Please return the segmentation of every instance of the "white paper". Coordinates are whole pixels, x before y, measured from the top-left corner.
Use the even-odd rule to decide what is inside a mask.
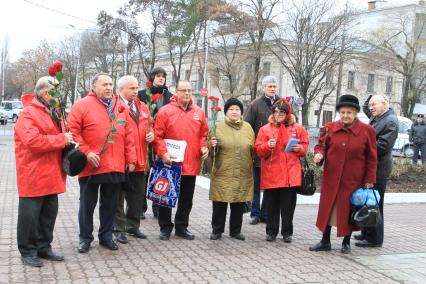
[[[169,153],[171,157],[171,161],[176,162],[182,162],[184,161],[184,157],[187,144],[186,141],[182,140],[164,139],[168,152]]]

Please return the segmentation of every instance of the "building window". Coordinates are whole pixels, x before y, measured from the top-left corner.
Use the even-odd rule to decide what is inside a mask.
[[[326,87],[331,88],[333,83],[333,70],[331,69],[327,71],[326,72]]]
[[[386,85],[385,94],[390,94],[392,93],[393,85],[393,78],[392,76],[388,76],[386,80]]]
[[[185,78],[183,79],[188,80],[190,79],[191,72],[190,74],[191,71],[189,70],[185,70]]]
[[[373,74],[368,74],[367,88],[367,92],[374,92],[375,75]]]
[[[331,111],[323,111],[323,126],[326,123],[331,122],[333,117],[333,112]]]
[[[348,74],[347,90],[348,89],[353,89],[354,87],[355,72],[353,71],[349,71]]]
[[[263,65],[263,75],[266,76],[270,75],[271,67],[271,63],[269,62],[264,62]]]

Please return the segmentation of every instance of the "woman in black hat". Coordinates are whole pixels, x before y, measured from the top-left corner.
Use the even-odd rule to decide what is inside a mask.
[[[322,240],[317,244],[309,248],[312,251],[327,251],[331,250],[330,234],[332,225],[337,227],[337,237],[344,237],[341,250],[342,253],[350,253],[350,239],[352,231],[360,229],[349,224],[350,204],[350,197],[352,192],[359,188],[371,188],[376,181],[377,154],[375,132],[374,128],[360,121],[357,117],[360,107],[357,97],[350,95],[342,95],[335,109],[339,112],[340,117],[338,121],[327,123],[323,129],[317,145],[314,150],[314,161],[318,164],[324,163],[320,200],[316,225],[323,234]]]
[[[242,120],[243,106],[241,102],[235,98],[231,98],[224,104],[225,120],[217,123],[215,128],[210,131],[208,144],[210,156],[214,159],[211,177],[210,191],[209,198],[213,203],[212,226],[212,233],[209,239],[214,240],[220,239],[224,230],[228,203],[230,207],[230,227],[229,231],[231,237],[240,240],[245,240],[245,236],[241,232],[242,223],[245,203],[252,200],[253,194],[253,179],[252,170],[254,154],[254,132],[250,124]]]

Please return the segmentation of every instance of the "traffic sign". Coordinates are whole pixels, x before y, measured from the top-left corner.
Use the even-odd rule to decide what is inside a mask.
[[[200,95],[203,96],[207,96],[208,94],[208,89],[206,88],[201,88],[200,91]]]
[[[302,97],[298,97],[296,101],[297,105],[301,106],[302,105],[304,104],[304,99]]]

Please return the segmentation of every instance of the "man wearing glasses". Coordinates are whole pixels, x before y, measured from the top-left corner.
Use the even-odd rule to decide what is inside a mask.
[[[208,149],[206,146],[206,140],[208,132],[208,126],[204,112],[192,102],[192,89],[189,81],[183,80],[178,83],[176,91],[176,95],[171,98],[170,103],[160,108],[157,114],[154,130],[156,139],[153,143],[155,151],[165,164],[172,164],[170,153],[168,153],[164,139],[183,140],[187,143],[183,162],[178,164],[182,165],[182,175],[180,187],[180,195],[178,200],[177,209],[175,216],[175,225],[171,221],[172,209],[167,207],[160,206],[158,220],[160,228],[160,240],[169,240],[173,227],[175,227],[175,235],[188,240],[192,240],[196,237],[188,230],[189,216],[192,206],[192,201],[194,192],[196,177],[200,173],[201,159],[207,158],[208,154]]]

